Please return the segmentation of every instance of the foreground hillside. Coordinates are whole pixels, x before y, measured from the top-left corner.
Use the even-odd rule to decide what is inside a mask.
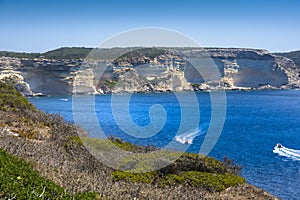
[[[49,115],[37,110],[19,93],[11,86],[0,82],[0,183],[0,197],[6,199],[10,198],[23,199],[47,199],[51,198],[62,199],[115,199],[132,199],[136,197],[140,199],[276,199],[266,192],[246,183],[244,179],[238,175],[241,168],[228,159],[223,162],[210,158],[188,153],[184,154],[173,164],[163,169],[147,173],[137,174],[115,170],[105,166],[91,156],[80,140],[89,140],[101,148],[108,141],[95,139],[79,138],[77,133],[84,131],[79,128],[65,122],[59,116]],[[139,147],[112,137],[111,142],[119,147],[131,152],[145,152],[155,150],[154,148]]]
[[[5,52],[0,52],[0,79],[12,82],[18,90],[27,96],[39,93],[46,94],[70,94],[77,93],[92,94],[138,92],[160,92],[194,90],[218,90],[222,89],[229,90],[274,89],[287,89],[300,88],[300,68],[293,62],[294,58],[290,59],[285,57],[272,54],[265,50],[254,49],[214,48],[203,49],[197,48],[145,48],[141,49],[131,48],[93,49],[85,48],[61,48],[41,54]],[[198,66],[201,70],[205,71],[206,75],[200,74],[195,70],[194,66]],[[210,57],[211,62],[201,61],[203,57]],[[218,69],[220,75],[211,72],[213,68]],[[194,65],[197,60],[202,64]]]
[[[81,140],[77,135],[78,131],[83,131],[73,125],[65,123],[60,117],[46,114],[37,110],[19,93],[11,86],[0,82],[0,175],[0,194],[2,198],[31,199],[47,198],[68,199],[102,199],[131,199],[135,197],[142,199],[246,199],[275,199],[271,195],[253,186],[246,184],[244,179],[238,175],[240,168],[229,160],[221,162],[214,159],[193,154],[185,154],[173,164],[163,169],[153,172],[137,174],[115,170],[103,165],[92,157],[82,144]],[[123,149],[135,152],[148,152],[149,148],[139,147],[120,140],[111,138],[111,142]],[[104,140],[81,138],[102,145],[106,145]]]

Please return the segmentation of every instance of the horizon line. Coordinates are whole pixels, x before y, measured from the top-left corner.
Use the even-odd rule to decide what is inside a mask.
[[[300,47],[299,49],[297,49],[286,51],[270,51],[267,49],[260,48],[246,47],[229,47],[211,46],[200,47],[186,46],[187,47],[182,46],[178,47],[174,46],[136,46],[126,47],[124,46],[107,48],[87,46],[63,46],[55,48],[49,50],[37,52],[38,51],[27,51],[9,50],[0,50],[0,52],[9,52],[20,53],[37,54],[41,54],[56,50],[66,48],[75,48],[94,49],[109,49],[120,48],[118,49],[127,48],[185,48],[204,49],[241,49],[258,50],[262,50],[267,51],[271,53],[288,53],[298,51],[300,51]]]

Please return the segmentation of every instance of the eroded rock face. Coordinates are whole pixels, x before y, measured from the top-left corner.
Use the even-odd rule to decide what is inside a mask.
[[[201,49],[179,49],[174,51],[182,53],[176,54],[163,53],[154,57],[141,56],[128,59],[123,59],[119,61],[105,60],[94,60],[88,61],[83,65],[83,60],[52,60],[40,58],[36,59],[24,59],[4,57],[0,57],[0,79],[11,80],[17,89],[26,95],[32,95],[37,93],[50,94],[63,94],[82,93],[87,94],[110,93],[137,92],[148,92],[155,91],[164,92],[168,91],[199,90],[229,89],[272,88],[297,88],[300,86],[299,69],[292,60],[282,57],[273,55],[264,50],[219,48],[213,49],[212,48],[205,51]],[[216,76],[208,73],[204,78],[193,68],[192,64],[183,59],[182,54],[192,58],[203,57],[210,57],[219,70],[220,76]],[[204,61],[200,66],[205,70],[209,70]],[[100,79],[99,74],[102,74]]]
[[[1,68],[0,76],[0,80],[2,80],[9,83],[14,85],[16,89],[26,96],[30,96],[33,95],[33,94],[30,87],[28,83],[24,81],[24,79],[22,75],[22,72],[20,71],[14,70],[21,66],[21,64],[17,59],[17,61],[13,59],[7,58],[1,58],[0,61],[0,70]]]
[[[220,86],[213,86],[216,82],[216,80],[207,81],[206,85],[211,86],[211,89],[215,89],[219,87],[227,89],[244,88],[258,88],[268,86],[272,88],[280,88],[291,83],[295,83],[298,79],[299,68],[288,58],[275,56],[264,50],[242,49],[207,49],[207,53],[212,59],[218,68],[222,77],[219,81]],[[193,76],[196,72],[192,70],[188,75],[188,80],[193,80]],[[193,51],[193,55],[197,55],[197,51]],[[202,81],[203,84],[206,81]]]

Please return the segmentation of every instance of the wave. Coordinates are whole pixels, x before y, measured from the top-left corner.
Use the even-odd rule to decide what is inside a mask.
[[[295,160],[299,160],[300,162],[300,150],[296,150],[287,148],[280,144],[277,144],[274,148],[273,153],[277,153],[280,156],[282,156],[294,159]]]
[[[69,101],[69,99],[63,98],[58,100],[62,101]]]
[[[192,144],[194,139],[196,139],[194,138],[200,135],[202,135],[206,133],[206,128],[202,128],[200,129],[196,129],[182,134],[178,135],[175,136],[175,141],[176,141],[183,144]]]

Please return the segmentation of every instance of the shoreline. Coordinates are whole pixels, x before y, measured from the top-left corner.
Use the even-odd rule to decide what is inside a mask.
[[[259,89],[261,88],[254,89],[250,89],[242,88],[244,89],[239,88],[241,89],[225,89],[205,90],[195,90],[175,91],[156,91],[136,92],[124,92],[112,93],[114,92],[108,93],[97,93],[93,94],[89,93],[82,93],[78,94],[72,93],[58,93],[44,94],[42,93],[30,95],[26,95],[22,94],[27,98],[36,97],[42,97],[61,96],[66,96],[85,95],[92,95],[96,96],[101,95],[105,96],[106,95],[117,95],[136,94],[161,94],[180,93],[189,92],[202,93],[221,92],[239,92],[266,91],[286,91],[293,90],[295,91],[300,90],[300,88],[269,88]]]

